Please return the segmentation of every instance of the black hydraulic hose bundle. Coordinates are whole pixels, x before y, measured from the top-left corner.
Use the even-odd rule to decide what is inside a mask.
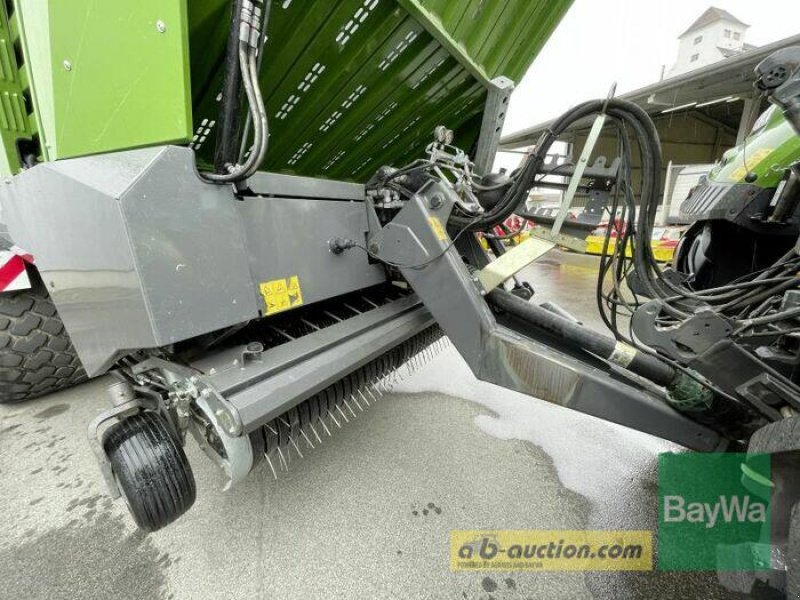
[[[234,0],[232,26],[227,48],[224,93],[222,112],[220,116],[221,134],[215,157],[217,173],[201,173],[201,178],[210,183],[237,183],[254,174],[263,161],[267,151],[269,135],[268,120],[259,81],[259,68],[269,13],[270,0],[266,4],[261,0]],[[253,146],[249,155],[239,164],[239,150],[237,142],[239,126],[238,104],[240,83],[244,89],[247,100],[249,119],[253,126]]]
[[[603,319],[616,338],[604,336],[540,307],[528,303],[500,289],[492,291],[487,298],[494,306],[542,330],[555,335],[568,344],[622,367],[668,389],[671,403],[684,410],[707,411],[729,415],[731,423],[745,423],[754,419],[751,409],[687,367],[638,344],[632,336],[625,336],[619,330],[617,311],[622,307],[631,313],[641,304],[628,280],[635,274],[639,288],[645,296],[662,300],[666,319],[678,322],[690,317],[704,300],[714,300],[717,308],[727,303],[727,308],[762,307],[767,297],[797,285],[800,280],[790,277],[796,274],[800,261],[796,255],[787,255],[769,270],[725,287],[698,293],[666,277],[654,256],[651,244],[652,233],[661,197],[662,150],[658,133],[652,119],[641,107],[621,99],[590,101],[577,106],[555,121],[541,137],[531,155],[514,177],[504,196],[491,210],[487,210],[472,227],[479,230],[489,229],[508,218],[527,197],[543,167],[551,147],[571,125],[604,112],[617,129],[622,161],[610,212],[597,286],[598,302]],[[641,175],[637,205],[632,178],[632,149],[635,145],[640,154]],[[774,314],[763,318],[752,314],[751,320],[740,322],[740,329],[774,323]],[[615,287],[608,295],[604,291],[604,282],[610,272]],[[616,230],[617,237],[613,252],[609,252],[612,234]],[[800,311],[782,313],[783,317],[799,317]],[[626,255],[629,248],[633,249],[632,256]]]
[[[507,219],[527,197],[530,190],[535,184],[537,175],[541,172],[550,148],[571,125],[578,121],[604,111],[613,116],[625,116],[632,112],[640,119],[643,114],[645,119],[649,120],[648,116],[635,104],[619,99],[589,101],[574,107],[554,122],[542,135],[535,146],[535,150],[515,177],[502,199],[490,210],[483,214],[480,220],[472,226],[472,230],[488,230]],[[656,133],[656,143],[659,161],[660,159],[660,149]]]
[[[760,316],[761,311],[772,308],[771,301],[787,290],[800,287],[800,278],[795,277],[800,267],[800,258],[793,250],[765,272],[756,273],[721,288],[698,292],[666,276],[655,258],[651,244],[652,233],[661,197],[662,150],[658,133],[652,119],[641,107],[622,99],[587,101],[570,110],[557,120],[542,134],[533,152],[514,178],[503,197],[491,210],[487,210],[471,227],[477,230],[488,230],[507,219],[527,197],[543,167],[551,147],[568,128],[577,122],[605,112],[615,125],[619,135],[622,164],[610,213],[598,283],[598,304],[604,321],[618,339],[632,341],[618,330],[617,312],[622,308],[631,313],[639,306],[639,299],[629,289],[635,287],[645,296],[662,300],[664,317],[677,322],[690,317],[698,305],[705,304],[724,315],[744,323]],[[631,167],[631,151],[635,142],[640,154],[641,174],[638,205],[634,198]],[[612,276],[614,290],[607,295],[602,289],[609,272]],[[783,311],[768,323],[796,317],[793,313]],[[634,273],[637,280],[637,286],[622,286]],[[611,237],[615,229],[618,237],[613,251],[609,252]],[[629,300],[623,296],[623,287],[634,297]],[[454,221],[467,221],[464,217],[455,216]],[[632,257],[625,254],[632,247]],[[619,221],[616,213],[621,209]]]
[[[242,10],[243,0],[233,0],[231,18],[232,22],[228,38],[224,63],[224,76],[221,102],[218,120],[219,125],[214,162],[216,173],[227,173],[227,165],[233,163],[236,159],[237,143],[239,132],[239,117],[241,101],[242,74],[239,65],[239,26]]]

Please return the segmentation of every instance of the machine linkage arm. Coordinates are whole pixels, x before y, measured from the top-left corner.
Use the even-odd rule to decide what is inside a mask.
[[[720,434],[675,409],[670,403],[677,396],[690,394],[700,412],[711,409],[713,394],[699,383],[652,356],[587,328],[565,317],[530,303],[500,288],[489,291],[481,284],[480,272],[467,265],[444,227],[454,206],[453,190],[442,182],[430,181],[401,208],[388,223],[382,224],[372,203],[367,201],[369,231],[366,238],[371,256],[397,269],[423,302],[477,377],[482,380],[597,417],[658,436],[697,450],[718,450],[727,443]],[[473,235],[466,243],[478,243]]]

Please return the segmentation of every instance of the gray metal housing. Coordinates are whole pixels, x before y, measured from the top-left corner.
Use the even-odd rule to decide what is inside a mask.
[[[385,277],[382,267],[369,264],[366,253],[331,254],[327,241],[337,236],[364,240],[366,229],[363,185],[260,173],[248,182],[257,195],[237,198],[232,187],[205,184],[196,176],[194,152],[186,148],[164,146],[41,164],[5,181],[0,190],[0,233],[31,254],[89,376],[104,372],[121,356],[133,350],[166,346],[262,316],[267,309],[258,284],[294,276],[299,277],[304,305],[380,283]]]

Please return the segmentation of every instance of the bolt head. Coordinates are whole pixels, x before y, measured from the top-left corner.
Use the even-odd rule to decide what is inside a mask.
[[[63,63],[63,68],[67,71],[71,71],[72,69],[72,63],[68,60],[64,60]]]
[[[231,435],[235,432],[235,428],[233,420],[228,413],[220,409],[215,413],[219,422],[223,429]]]
[[[166,25],[163,21],[159,20],[156,23],[156,27],[157,31],[161,33],[165,33],[167,29]]]

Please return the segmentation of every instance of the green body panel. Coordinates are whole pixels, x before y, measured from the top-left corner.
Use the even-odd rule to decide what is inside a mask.
[[[800,160],[800,138],[779,110],[772,108],[759,121],[763,120],[763,124],[758,122],[753,132],[746,140],[744,144],[725,153],[719,165],[712,170],[708,179],[720,183],[743,183],[748,171],[754,172],[758,177],[754,184],[762,188],[775,188],[783,177],[788,166]]]
[[[14,18],[21,29],[34,111],[38,124],[42,157],[51,160],[169,142],[186,142],[191,134],[191,98],[189,93],[188,42],[185,0],[139,0],[131,2],[96,0],[17,0]]]
[[[501,75],[518,82],[525,72],[571,4],[571,0],[534,1],[530,0],[468,0],[457,2],[450,0],[398,0],[401,6],[426,27],[429,32],[456,56],[460,56],[466,67],[486,81]]]
[[[438,124],[457,130],[456,144],[470,151],[477,141],[490,82],[500,75],[519,81],[573,0],[273,0],[260,83],[265,97],[270,124],[270,144],[263,170],[342,179],[364,180],[381,164],[401,164],[420,156]],[[232,0],[5,0],[17,8],[9,21],[23,32],[24,75],[30,78],[29,121],[40,137],[43,161],[157,144],[191,142],[201,164],[209,165],[213,152]],[[19,170],[18,159],[11,157],[12,170]]]
[[[9,175],[19,169],[19,162],[17,140],[31,140],[34,134],[35,123],[29,118],[25,98],[25,91],[27,87],[27,79],[25,71],[19,69],[14,48],[20,44],[19,35],[7,18],[5,3],[0,3],[0,139],[3,151],[0,155],[0,175]]]

